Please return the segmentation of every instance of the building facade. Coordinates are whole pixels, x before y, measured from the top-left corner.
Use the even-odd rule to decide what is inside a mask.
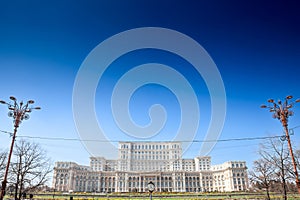
[[[98,192],[102,193],[117,192],[144,192],[148,191],[147,185],[151,180],[155,185],[156,191],[163,192],[206,192],[217,191],[221,192],[230,191],[243,191],[248,189],[248,179],[246,162],[242,161],[229,161],[219,165],[211,165],[211,159],[209,156],[201,157],[196,157],[193,159],[182,159],[182,152],[181,143],[177,142],[119,142],[118,160],[108,160],[103,157],[90,157],[90,166],[85,166],[72,162],[55,162],[53,178],[53,187],[58,191],[66,192],[70,191],[79,192]]]

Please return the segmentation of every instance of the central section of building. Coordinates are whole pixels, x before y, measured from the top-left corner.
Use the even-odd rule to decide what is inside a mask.
[[[143,142],[119,142],[119,151],[118,160],[113,161],[109,162],[109,167],[115,170],[124,171],[144,172],[151,171],[171,171],[184,170],[181,168],[185,166],[183,166],[181,143],[177,142],[167,142],[169,143],[161,142],[153,142],[149,143]],[[90,165],[93,168],[91,169],[96,171],[105,169],[105,159],[100,157],[92,157]],[[191,165],[187,167],[191,169]]]

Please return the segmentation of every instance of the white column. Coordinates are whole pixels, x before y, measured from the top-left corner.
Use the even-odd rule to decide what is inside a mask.
[[[172,175],[172,192],[177,191],[176,189],[177,185],[176,187],[177,184],[175,184],[176,182],[175,172],[173,172]]]
[[[142,182],[141,181],[142,177],[140,173],[139,175],[139,192],[141,192],[141,184]]]
[[[115,192],[120,192],[119,187],[119,175],[117,172],[115,175]]]
[[[186,185],[185,184],[185,172],[183,172],[183,185],[182,192],[185,192]]]
[[[124,184],[125,192],[129,192],[128,185],[128,173],[125,173],[125,179]]]

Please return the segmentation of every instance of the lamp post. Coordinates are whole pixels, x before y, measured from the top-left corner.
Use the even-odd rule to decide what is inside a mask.
[[[17,100],[15,97],[11,96],[10,99],[11,101],[12,99],[12,103],[1,100],[0,101],[1,104],[5,104],[7,105],[9,110],[8,115],[8,116],[13,118],[14,119],[13,124],[14,122],[14,131],[12,135],[12,140],[8,157],[8,159],[5,172],[3,182],[2,180],[1,193],[0,200],[3,200],[5,193],[7,181],[8,172],[11,158],[15,141],[17,130],[20,124],[24,119],[27,120],[29,119],[29,113],[34,109],[40,110],[40,107],[30,107],[31,104],[35,104],[33,100],[26,101],[28,102],[25,105],[22,100],[18,105]]]
[[[288,102],[294,97],[290,96],[287,96],[283,102],[280,100],[278,100],[277,104],[273,99],[269,99],[268,101],[270,105],[269,106],[263,105],[261,105],[261,108],[268,108],[270,112],[274,112],[273,117],[274,119],[278,119],[281,123],[284,129],[285,133],[285,138],[287,139],[288,143],[289,150],[293,165],[295,177],[296,179],[296,184],[299,195],[300,193],[300,183],[297,169],[297,165],[295,160],[291,143],[290,138],[288,127],[288,118],[293,115],[293,111],[288,110],[292,108],[294,104],[300,102],[300,99],[297,99],[297,100],[293,102]]]
[[[155,186],[153,182],[151,180],[148,184],[148,189],[150,193],[150,200],[152,200],[152,194],[155,189]]]

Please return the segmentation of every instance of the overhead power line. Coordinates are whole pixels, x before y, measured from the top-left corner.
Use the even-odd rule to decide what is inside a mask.
[[[231,138],[226,139],[208,140],[196,140],[198,139],[192,140],[178,140],[173,142],[183,142],[181,143],[189,142],[198,143],[217,142],[221,142],[240,141],[245,141],[258,140],[262,140],[276,138],[280,138],[283,136],[281,135],[277,135],[273,136],[267,136],[255,137],[251,137]],[[46,137],[34,136],[24,135],[20,135],[17,137],[22,138],[37,139],[44,140],[63,141],[70,141],[89,142],[97,142],[101,143],[112,142],[119,142],[119,140],[107,140],[87,139],[72,138],[54,137]],[[13,133],[6,131],[0,130],[0,132],[6,133],[11,135]],[[300,125],[289,129],[292,130],[300,127]],[[152,141],[148,141],[142,140],[142,142],[150,142]]]
[[[98,142],[102,143],[111,142],[119,142],[119,140],[106,140],[88,139],[69,138],[57,137],[48,137],[32,136],[24,135],[20,135],[17,137],[22,138],[38,139],[45,140],[50,140],[67,141],[71,141],[90,142]],[[253,137],[235,138],[224,139],[212,140],[177,140],[173,142],[192,142],[196,143],[215,142],[223,142],[234,141],[257,140],[261,140],[275,138],[279,138],[282,136],[265,136],[261,137]],[[0,130],[2,132],[11,134],[10,133],[10,132]],[[150,142],[152,141],[148,141],[142,140],[144,142]]]

